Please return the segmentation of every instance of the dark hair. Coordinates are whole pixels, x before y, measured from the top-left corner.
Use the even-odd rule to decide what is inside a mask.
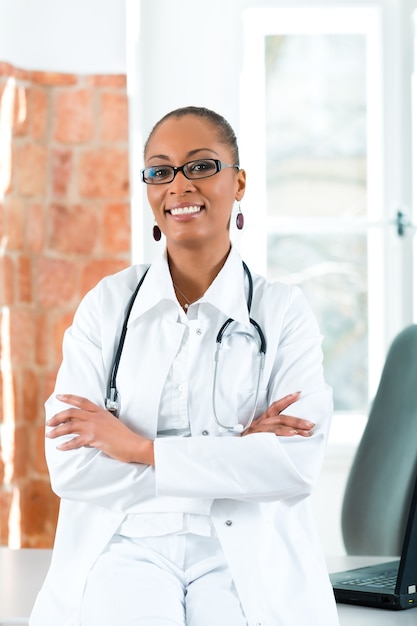
[[[144,153],[146,153],[149,142],[153,135],[162,123],[171,118],[181,118],[188,115],[193,115],[204,119],[212,123],[217,130],[220,141],[231,147],[233,154],[233,164],[239,165],[239,153],[237,141],[235,133],[231,126],[223,116],[209,109],[202,107],[188,106],[173,110],[165,115],[155,124],[150,133],[144,147]]]

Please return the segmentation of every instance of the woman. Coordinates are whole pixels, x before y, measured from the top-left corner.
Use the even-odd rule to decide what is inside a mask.
[[[260,276],[251,276],[230,241],[229,228],[233,204],[243,198],[247,176],[240,167],[235,135],[224,118],[204,108],[189,107],[171,112],[155,125],[145,146],[145,169],[141,172],[155,219],[154,236],[159,239],[162,231],[166,238],[166,253],[150,267],[135,266],[103,280],[84,299],[64,340],[64,356],[53,395],[47,402],[47,456],[53,488],[62,501],[51,567],[32,614],[30,626],[123,626],[132,625],[245,626],[337,625],[335,605],[315,529],[308,499],[321,467],[331,413],[331,395],[323,379],[321,339],[315,320],[298,288],[268,283]],[[120,361],[105,405],[103,399],[125,317],[127,330]],[[239,229],[244,223],[239,211],[236,222]],[[217,336],[224,324],[223,339]],[[291,406],[290,415],[281,413]],[[132,296],[140,280],[140,290]]]

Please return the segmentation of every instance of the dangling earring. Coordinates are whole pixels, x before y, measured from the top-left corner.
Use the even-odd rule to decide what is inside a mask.
[[[156,222],[155,223],[153,227],[153,237],[155,241],[160,241],[161,237],[162,234],[160,229]]]
[[[239,204],[238,212],[236,216],[236,226],[238,230],[242,230],[244,226],[244,216],[242,212],[241,211],[240,205]]]

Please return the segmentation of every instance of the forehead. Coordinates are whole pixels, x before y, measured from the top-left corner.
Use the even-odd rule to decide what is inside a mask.
[[[148,159],[155,155],[165,155],[173,158],[177,157],[182,158],[196,150],[205,149],[211,150],[218,154],[228,152],[228,146],[220,140],[219,131],[215,125],[209,120],[192,115],[188,115],[180,118],[171,117],[166,120],[154,131],[148,143],[145,156]]]

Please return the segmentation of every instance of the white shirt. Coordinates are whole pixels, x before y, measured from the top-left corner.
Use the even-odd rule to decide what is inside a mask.
[[[91,447],[65,452],[55,449],[61,441],[46,439],[46,453],[53,490],[62,498],[52,565],[30,621],[31,626],[76,626],[88,570],[127,517],[147,513],[200,514],[205,505],[226,556],[249,626],[293,626],[299,624],[335,626],[338,622],[333,595],[315,527],[309,497],[320,472],[332,411],[331,393],[323,378],[320,330],[299,288],[269,282],[253,274],[254,291],[251,315],[261,326],[268,342],[262,375],[257,412],[258,416],[275,400],[300,389],[302,395],[287,412],[316,422],[312,437],[279,437],[267,432],[242,437],[224,432],[213,418],[212,395],[216,334],[229,316],[240,324],[234,328],[252,333],[246,302],[247,287],[239,254],[233,248],[222,270],[184,323],[180,316],[166,257],[161,257],[150,268],[130,314],[128,330],[117,379],[121,403],[120,417],[129,427],[154,441],[155,467],[117,461]],[[101,281],[83,300],[64,339],[64,357],[53,394],[46,404],[47,418],[66,407],[54,397],[63,392],[83,396],[102,406],[127,303],[146,267],[134,266]],[[227,426],[246,421],[255,396],[253,359],[257,352],[243,335],[234,336],[233,344],[226,339],[216,395],[219,419]],[[172,391],[183,375],[174,365],[178,356],[180,368],[186,363],[187,407],[191,437],[157,437],[157,432],[170,413]],[[182,409],[177,407],[175,413],[181,423]],[[187,355],[183,363],[181,351],[186,344]]]

